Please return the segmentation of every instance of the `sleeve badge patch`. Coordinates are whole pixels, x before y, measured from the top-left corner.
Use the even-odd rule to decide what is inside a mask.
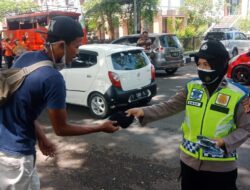
[[[223,94],[219,93],[218,95],[215,103],[218,105],[225,106],[226,107],[227,106],[230,99],[230,96],[228,95]]]

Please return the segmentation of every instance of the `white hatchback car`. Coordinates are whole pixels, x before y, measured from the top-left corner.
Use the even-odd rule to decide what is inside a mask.
[[[106,118],[110,112],[110,110],[120,106],[126,106],[139,103],[148,103],[152,97],[156,95],[157,87],[155,80],[155,72],[154,67],[143,50],[143,48],[122,45],[110,44],[94,44],[90,45],[84,45],[79,48],[79,55],[72,63],[70,68],[64,68],[61,72],[65,80],[67,93],[66,102],[72,104],[81,105],[89,107],[92,114],[98,118]]]

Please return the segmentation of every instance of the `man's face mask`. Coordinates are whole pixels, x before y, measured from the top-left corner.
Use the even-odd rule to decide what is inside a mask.
[[[210,85],[217,81],[219,79],[218,72],[217,74],[216,70],[210,70],[202,69],[198,68],[198,75],[200,79],[204,85]]]
[[[52,45],[57,43],[59,42],[53,42],[55,43],[50,43],[50,48],[52,52],[52,54],[54,65],[55,68],[60,71],[61,70],[65,68],[66,66],[66,56],[67,50],[65,42],[64,43],[64,54],[60,61],[58,62],[57,63],[54,57],[53,49]]]

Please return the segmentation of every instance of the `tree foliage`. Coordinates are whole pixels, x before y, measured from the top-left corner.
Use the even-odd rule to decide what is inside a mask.
[[[111,36],[111,39],[114,39],[114,26],[118,26],[117,17],[118,17],[120,12],[121,12],[121,7],[118,0],[89,0],[85,2],[84,7],[85,12],[86,10],[85,17],[89,19],[87,21],[87,25],[92,28],[96,28],[100,29],[100,27],[105,27],[105,22],[109,23],[108,24],[108,29],[107,29]]]
[[[3,19],[6,15],[17,14],[24,13],[31,10],[35,10],[38,6],[37,4],[33,4],[35,3],[31,0],[1,0],[0,3],[0,20],[4,20]]]
[[[178,32],[177,33],[179,37],[188,37],[193,36],[202,35],[206,30],[212,23],[216,23],[221,15],[219,10],[221,10],[224,6],[224,1],[222,0],[216,1],[216,4],[214,4],[214,1],[202,0],[185,0],[184,2],[184,6],[180,8],[181,12],[183,12],[187,20],[187,27],[184,28],[179,30],[177,28]]]
[[[211,11],[213,7],[212,1],[202,0],[185,0],[184,4],[184,8],[182,8],[187,18],[188,24],[190,24],[197,28],[201,25],[209,23],[211,23],[212,19],[211,17],[212,15]]]
[[[181,9],[184,13],[187,18],[188,25],[191,25],[197,29],[201,26],[204,25],[209,25],[217,19],[219,5],[220,7],[222,2],[221,0],[214,6],[213,3],[213,1],[203,0],[186,0],[184,1],[184,5]]]
[[[153,18],[154,14],[158,13],[157,12],[157,7],[159,3],[159,0],[142,0],[141,3],[141,15],[144,21],[147,22],[153,22]]]
[[[85,15],[88,28],[89,30],[96,28],[100,29],[100,27],[104,27],[104,23],[108,23],[108,30],[113,40],[114,34],[114,28],[118,26],[120,18],[126,18],[128,22],[129,33],[133,33],[134,19],[134,0],[87,0],[84,4],[84,10],[86,11]],[[139,28],[140,30],[140,24],[141,18],[146,26],[152,25],[153,21],[153,17],[156,12],[159,0],[136,0],[138,20]]]
[[[250,30],[250,18],[242,18],[241,20],[240,18],[236,24],[236,28],[238,28],[242,31],[245,32],[249,32]]]

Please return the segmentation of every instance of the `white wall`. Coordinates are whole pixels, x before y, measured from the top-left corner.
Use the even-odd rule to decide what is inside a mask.
[[[180,7],[183,2],[183,0],[161,0],[160,5],[161,6],[172,8],[175,8]]]
[[[241,10],[242,8],[241,12],[242,14],[240,15],[245,16],[247,16],[247,13],[249,17],[250,13],[250,8],[249,10],[250,4],[250,0],[242,0],[242,5]]]
[[[159,6],[159,10],[162,11],[163,16],[164,15],[166,15],[168,10],[177,10],[183,5],[183,1],[185,0],[161,0]]]
[[[214,4],[213,11],[216,13],[212,16],[217,17],[223,17],[224,15],[224,1],[222,0],[213,0],[213,6]],[[220,3],[219,11],[217,10],[216,9],[219,4]]]

